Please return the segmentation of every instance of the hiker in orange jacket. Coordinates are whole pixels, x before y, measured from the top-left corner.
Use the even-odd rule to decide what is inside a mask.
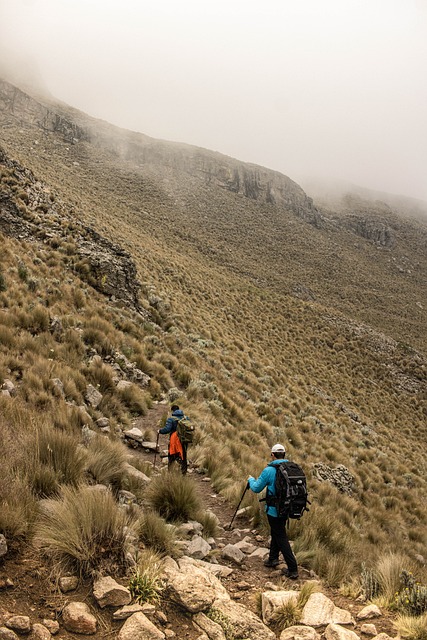
[[[187,445],[182,443],[178,437],[177,428],[178,419],[184,418],[184,414],[178,405],[172,405],[171,408],[172,415],[168,418],[164,427],[157,432],[160,434],[170,434],[168,449],[168,468],[170,469],[174,462],[179,462],[183,476],[187,473]]]

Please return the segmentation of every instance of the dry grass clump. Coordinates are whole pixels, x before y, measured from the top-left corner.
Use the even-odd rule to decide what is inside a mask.
[[[406,640],[427,640],[427,613],[422,614],[424,615],[418,616],[399,615],[395,622],[395,627],[400,637]]]
[[[125,467],[127,460],[127,452],[124,446],[121,442],[115,442],[104,436],[97,436],[90,441],[87,450],[87,459],[86,468],[91,477],[96,483],[108,486],[115,492],[122,487],[126,472]]]
[[[116,571],[120,572],[124,569],[127,540],[127,528],[133,524],[122,508],[118,506],[110,492],[81,487],[81,488],[63,488],[60,497],[46,505],[36,525],[35,536],[35,544],[52,562],[59,572],[72,571],[84,576],[90,576],[95,570]]]
[[[173,556],[177,552],[175,530],[173,526],[165,522],[165,520],[153,511],[145,511],[138,521],[136,526],[136,530],[140,540],[144,545],[159,554]]]
[[[183,522],[195,518],[201,507],[194,483],[188,476],[184,476],[178,471],[172,472],[165,472],[151,481],[146,493],[146,497],[149,504],[162,518],[169,522]]]

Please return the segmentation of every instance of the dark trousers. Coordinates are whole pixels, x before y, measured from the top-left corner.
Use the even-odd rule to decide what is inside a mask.
[[[296,572],[298,567],[297,562],[290,545],[286,532],[286,518],[267,515],[268,520],[271,532],[271,540],[269,558],[271,561],[275,561],[279,559],[279,551],[283,554],[284,559],[290,572]]]
[[[182,474],[185,475],[187,472],[188,463],[187,462],[187,445],[182,443],[183,453],[183,457],[182,459],[179,453],[173,454],[168,454],[168,469],[170,469],[176,461],[180,465]]]

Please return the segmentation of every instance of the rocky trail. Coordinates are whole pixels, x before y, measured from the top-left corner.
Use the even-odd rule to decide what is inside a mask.
[[[384,634],[378,640],[395,636],[391,612],[366,609],[367,603],[346,598],[319,583],[319,593],[313,594],[311,608],[304,611],[304,628],[289,633],[273,627],[271,620],[274,611],[295,594],[307,580],[317,579],[301,566],[299,581],[290,581],[281,575],[281,571],[265,568],[263,564],[269,540],[252,527],[245,513],[238,515],[229,529],[235,509],[213,490],[208,478],[191,463],[191,448],[189,454],[189,475],[194,482],[204,507],[214,513],[219,521],[219,535],[208,543],[201,537],[201,531],[188,524],[183,547],[185,557],[177,562],[171,560],[166,562],[167,594],[158,607],[145,606],[143,612],[133,613],[126,621],[113,619],[113,615],[126,601],[116,600],[116,606],[100,606],[100,598],[91,582],[81,583],[69,592],[62,592],[32,547],[10,554],[0,567],[0,640],[15,640],[24,634],[32,640],[47,640],[54,634],[59,638],[82,638],[130,640],[173,638],[192,640],[262,640],[275,637],[281,640],[320,640],[321,633],[326,640],[362,640]],[[133,425],[144,433],[154,432],[167,407],[159,403]],[[75,627],[64,622],[70,603],[85,603],[87,611],[74,613],[79,621]],[[140,447],[130,450],[131,455],[153,465],[155,452]],[[211,606],[222,613],[216,623],[203,614]],[[118,586],[111,597],[106,588],[103,598],[117,597],[117,588],[123,589],[127,582],[117,577]],[[166,466],[158,454],[152,478]],[[167,436],[160,436],[159,447],[161,454],[167,449]],[[234,636],[224,624],[224,620],[233,622]],[[89,626],[78,627],[87,616]],[[264,625],[260,617],[260,601],[262,605]]]

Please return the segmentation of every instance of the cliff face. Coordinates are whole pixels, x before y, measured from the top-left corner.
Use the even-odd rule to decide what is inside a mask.
[[[221,154],[183,144],[171,143],[153,139],[143,135],[123,130],[101,121],[96,120],[77,111],[33,97],[7,82],[0,80],[0,126],[6,127],[19,123],[32,126],[46,133],[53,133],[61,137],[64,142],[75,144],[85,141],[114,153],[122,159],[138,166],[145,165],[167,168],[187,173],[206,185],[215,186],[257,202],[272,204],[285,209],[314,225],[320,227],[323,219],[311,200],[298,185],[285,175],[255,165],[247,164]]]
[[[31,172],[9,158],[0,146],[0,231],[17,239],[59,247],[63,251],[68,267],[78,271],[82,278],[87,281],[99,291],[114,300],[122,302],[134,309],[139,309],[139,285],[136,275],[136,268],[131,256],[121,248],[100,235],[96,230],[74,219],[72,211],[40,181],[36,180]]]

